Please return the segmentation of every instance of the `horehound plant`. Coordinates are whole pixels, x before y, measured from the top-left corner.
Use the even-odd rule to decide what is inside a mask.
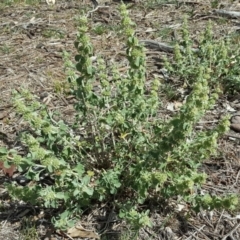
[[[237,205],[237,197],[233,195],[223,196],[198,195],[198,190],[206,180],[207,174],[198,172],[198,168],[203,160],[208,159],[217,152],[217,139],[227,131],[229,127],[228,116],[224,117],[215,128],[210,131],[194,132],[194,126],[215,103],[224,81],[218,81],[217,88],[213,89],[214,80],[220,74],[214,65],[210,53],[211,46],[222,46],[214,50],[216,55],[224,57],[222,67],[226,68],[231,57],[225,48],[223,42],[215,43],[212,39],[208,39],[209,28],[204,35],[198,52],[192,51],[187,29],[183,26],[183,41],[180,47],[176,46],[173,64],[166,60],[166,68],[170,74],[177,73],[179,78],[183,80],[183,85],[187,84],[191,91],[180,111],[168,121],[161,119],[158,114],[161,104],[158,93],[161,86],[158,79],[153,80],[150,89],[146,90],[146,61],[145,50],[138,40],[134,33],[134,25],[129,16],[125,5],[121,5],[120,9],[121,17],[122,32],[126,40],[126,54],[129,64],[128,74],[120,74],[116,65],[109,69],[101,57],[97,59],[96,64],[93,63],[93,48],[88,34],[87,17],[80,17],[77,38],[74,44],[77,51],[75,69],[79,73],[69,72],[69,82],[72,87],[72,92],[78,101],[76,105],[76,118],[74,124],[70,125],[61,120],[55,120],[54,114],[32,94],[26,89],[19,93],[14,92],[13,102],[16,110],[29,125],[30,130],[22,133],[20,139],[27,153],[22,157],[16,150],[1,149],[1,158],[5,160],[5,165],[15,164],[18,168],[32,183],[28,186],[20,186],[13,183],[5,185],[13,199],[20,199],[32,204],[59,209],[60,213],[57,217],[53,217],[53,222],[57,228],[65,229],[74,223],[85,208],[99,201],[112,203],[118,211],[120,217],[128,221],[136,231],[145,226],[151,226],[149,215],[151,210],[140,210],[139,206],[149,198],[162,199],[177,198],[188,203],[194,210],[219,208],[232,209]],[[40,177],[48,172],[52,179],[52,183],[48,185],[41,182]],[[66,66],[73,67],[66,54],[65,54]],[[93,87],[98,83],[97,90]]]

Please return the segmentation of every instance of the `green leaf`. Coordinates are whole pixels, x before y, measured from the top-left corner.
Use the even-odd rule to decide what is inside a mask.
[[[47,168],[50,173],[54,172],[53,171],[53,166],[52,165],[48,165]]]
[[[88,66],[86,70],[87,70],[87,74],[92,75],[93,73],[93,68],[90,64],[90,66]]]
[[[122,185],[121,184],[118,180],[114,182],[114,186],[117,188],[118,188]]]
[[[85,171],[85,170],[83,165],[79,163],[78,165],[77,163],[77,165],[73,170],[77,172],[79,177],[81,177]]]
[[[66,195],[62,192],[57,192],[59,193],[56,193],[55,197],[58,199],[66,199]]]
[[[81,184],[88,185],[89,183],[91,178],[87,175],[83,177],[81,181],[83,183]]]
[[[140,60],[141,58],[140,57],[136,57],[134,63],[135,66],[138,67],[140,66]]]
[[[9,168],[12,166],[7,162],[9,161],[4,161],[4,168],[8,169]]]
[[[76,41],[74,43],[75,48],[77,49],[79,45],[79,43],[80,42]]]
[[[3,155],[7,154],[8,151],[6,147],[0,147],[0,154],[4,154]]]
[[[73,196],[77,196],[80,192],[79,189],[76,188],[73,193]]]
[[[83,64],[82,63],[78,63],[77,65],[76,63],[76,67],[77,71],[82,72],[83,70]]]
[[[80,55],[76,55],[75,57],[75,61],[78,62],[82,59],[82,56]]]
[[[93,195],[94,189],[86,186],[83,186],[82,190],[84,190],[82,191],[86,193],[90,196],[92,196]]]

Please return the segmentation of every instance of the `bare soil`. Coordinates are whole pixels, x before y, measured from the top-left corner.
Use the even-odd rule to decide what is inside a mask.
[[[1,6],[0,13],[0,146],[15,147],[18,132],[24,129],[24,124],[21,118],[17,117],[11,102],[11,96],[12,90],[24,87],[29,89],[48,105],[51,110],[59,110],[69,122],[74,113],[72,97],[65,93],[64,89],[66,77],[62,55],[64,49],[73,55],[76,53],[73,45],[77,30],[77,24],[76,17],[84,12],[94,10],[94,3],[89,0],[57,0],[56,4],[52,6],[47,5],[44,1],[35,5],[18,4],[10,6]],[[188,16],[190,35],[196,42],[197,48],[197,38],[206,27],[208,20],[212,20],[214,36],[218,38],[225,36],[232,36],[239,44],[239,18],[225,16],[216,14],[215,10],[221,9],[235,11],[240,11],[240,3],[226,0],[218,1],[203,0],[193,1],[161,1],[153,4],[146,1],[129,2],[130,17],[136,24],[136,33],[140,40],[152,40],[171,44],[180,38],[179,32],[185,15]],[[182,210],[169,214],[169,209],[163,209],[156,207],[152,207],[152,219],[155,226],[151,229],[142,229],[138,239],[194,239],[235,240],[240,239],[240,226],[239,217],[240,211],[229,212],[223,211],[203,211],[198,214],[193,214],[187,218]],[[13,180],[3,168],[0,172],[0,240],[27,239],[71,239],[67,235],[54,231],[48,221],[54,213],[47,210],[43,218],[41,210],[18,202],[11,202],[3,185],[7,181]],[[113,62],[118,63],[119,71],[126,71],[127,62],[124,58],[124,43],[119,35],[118,29],[120,18],[118,10],[119,1],[98,1],[101,7],[89,14],[90,33],[96,56],[101,55],[109,65]],[[202,191],[221,195],[229,193],[239,193],[240,153],[238,126],[219,140],[219,158],[210,159],[204,163],[201,169],[208,174],[208,179]],[[223,95],[214,109],[208,113],[196,128],[210,129],[216,124],[222,114],[228,113],[235,116],[240,107],[240,96]],[[163,78],[160,62],[164,55],[171,57],[171,54],[155,48],[147,47],[148,81],[156,77]],[[83,225],[87,222],[92,230],[99,231],[101,225],[95,216],[94,211],[101,215],[105,215],[106,206],[97,206],[82,219],[78,219]],[[108,234],[102,235],[102,239],[119,239],[119,230],[127,230],[129,227],[120,222],[103,226]],[[163,104],[167,112],[176,111],[171,104],[175,105],[184,100],[163,98]],[[27,229],[26,218],[32,222],[36,221],[37,236],[22,229]],[[181,86],[181,83],[173,83],[177,86]],[[235,124],[239,124],[238,120]]]

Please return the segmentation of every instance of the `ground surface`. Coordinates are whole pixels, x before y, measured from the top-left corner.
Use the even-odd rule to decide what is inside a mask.
[[[50,6],[43,1],[37,4],[15,4],[11,6],[1,4],[0,15],[0,145],[13,146],[18,131],[24,128],[21,118],[16,117],[11,101],[11,91],[22,86],[28,88],[34,93],[53,110],[60,110],[65,116],[66,120],[71,119],[73,112],[73,99],[64,93],[65,77],[62,55],[63,49],[74,54],[73,42],[76,35],[76,17],[83,11],[90,11],[95,7],[90,0],[57,0],[56,5]],[[231,1],[200,1],[160,1],[152,3],[146,1],[130,2],[130,16],[137,24],[137,35],[140,40],[154,40],[160,42],[172,43],[177,40],[184,15],[189,17],[190,36],[194,39],[204,30],[209,19],[213,21],[213,31],[216,38],[229,35],[235,38],[237,43],[239,42],[239,35],[238,31],[240,19],[217,15],[213,10],[222,9],[236,11],[240,10],[240,5]],[[201,212],[185,221],[181,211],[168,216],[167,211],[160,211],[153,208],[152,219],[155,225],[154,229],[143,229],[138,239],[210,239],[235,240],[240,239],[240,224],[237,217],[240,212]],[[65,235],[56,233],[47,227],[43,227],[43,221],[37,224],[37,232],[33,231],[32,221],[43,219],[40,211],[21,204],[10,202],[3,185],[7,181],[12,181],[2,169],[0,181],[0,198],[1,203],[0,216],[0,239],[71,239]],[[226,193],[239,193],[240,154],[239,133],[231,131],[219,141],[221,152],[218,158],[207,161],[202,168],[209,176],[208,181],[204,186],[203,191],[215,193],[220,195]],[[103,1],[98,4],[109,7],[101,7],[88,16],[92,40],[95,50],[95,54],[103,56],[110,65],[112,61],[119,63],[120,71],[126,71],[126,63],[123,59],[124,51],[124,44],[118,36],[118,28],[120,19],[118,10],[119,2]],[[232,98],[228,96],[222,96],[214,110],[208,113],[205,119],[196,127],[203,128],[211,128],[218,122],[219,116],[225,113],[236,114],[239,107],[239,95]],[[166,52],[162,52],[157,49],[147,48],[148,63],[148,79],[155,77],[163,78],[158,62]],[[175,111],[180,100],[172,100],[166,97],[163,101],[165,108],[169,111]],[[118,230],[118,226],[112,226],[112,235],[101,239],[118,239],[114,230]],[[96,221],[93,212],[84,219],[89,223]],[[89,227],[97,231],[96,224]],[[105,207],[95,206],[99,211]],[[166,215],[168,220],[165,225]],[[45,222],[49,219],[45,216]],[[51,212],[44,214],[51,215]],[[25,218],[31,219],[28,222]]]

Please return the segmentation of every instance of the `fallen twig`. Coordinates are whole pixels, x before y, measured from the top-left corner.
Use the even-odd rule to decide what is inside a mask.
[[[223,237],[222,240],[226,240],[230,235],[231,239],[234,239],[232,235],[240,226],[240,223],[239,223],[235,224],[235,225],[232,230]]]
[[[108,6],[102,6],[98,5],[92,10],[87,12],[87,17],[89,17],[91,13],[98,11],[99,9],[108,8],[110,7]]]
[[[240,12],[235,11],[231,11],[219,9],[218,10],[214,10],[213,13],[217,15],[220,15],[226,17],[232,18],[236,18],[240,17]]]
[[[148,47],[156,49],[160,51],[168,52],[169,53],[173,53],[174,51],[174,46],[171,46],[165,43],[158,42],[153,40],[140,40],[140,43],[143,43],[145,47]],[[198,52],[199,50],[200,49],[192,48],[193,52]],[[182,46],[181,48],[180,46],[180,50],[183,50]]]

